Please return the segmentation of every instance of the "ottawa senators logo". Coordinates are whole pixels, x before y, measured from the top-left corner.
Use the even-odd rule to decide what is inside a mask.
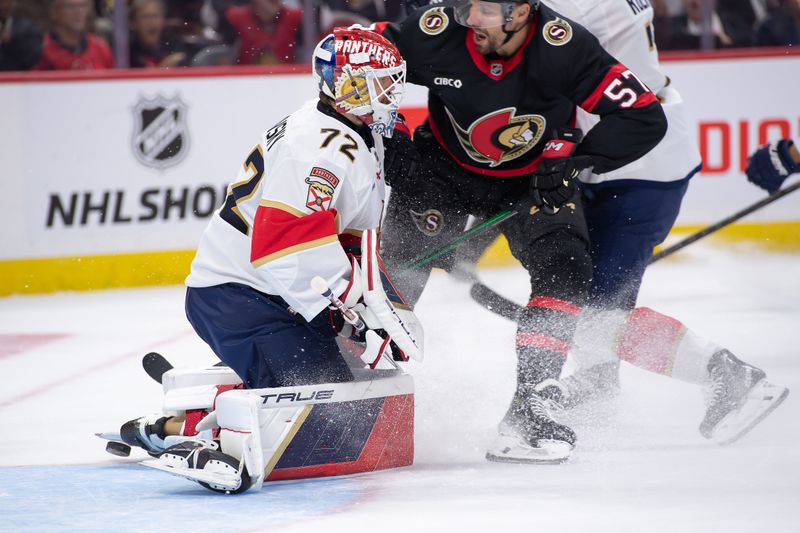
[[[529,115],[515,116],[516,108],[512,107],[499,110],[479,118],[466,131],[459,126],[449,111],[445,108],[460,144],[467,154],[475,161],[495,167],[503,163],[517,158],[526,153],[540,141],[545,130],[546,121],[542,115]]]
[[[444,8],[438,7],[426,11],[421,17],[419,21],[419,28],[425,33],[429,35],[436,35],[445,30],[449,23],[449,19],[445,13]]]
[[[423,212],[417,212],[413,210],[408,210],[416,226],[421,232],[430,237],[436,236],[442,231],[444,224],[444,218],[442,213],[435,209],[429,209]]]
[[[544,39],[553,46],[562,46],[571,40],[573,32],[570,24],[566,21],[560,18],[556,18],[556,20],[550,21],[545,24],[542,31]]]

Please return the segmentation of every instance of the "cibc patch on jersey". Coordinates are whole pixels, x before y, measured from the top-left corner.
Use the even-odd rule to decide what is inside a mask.
[[[555,20],[549,21],[543,26],[543,38],[549,43],[554,46],[561,46],[567,43],[571,40],[573,33],[571,25],[566,21],[560,18],[556,18]]]
[[[483,116],[472,123],[468,130],[463,129],[456,121],[450,112],[444,108],[463,149],[476,162],[487,164],[494,167],[506,162],[520,157],[534,147],[541,139],[545,130],[546,120],[542,115],[532,114],[516,116],[516,107],[508,107]]]
[[[426,11],[421,17],[419,21],[419,26],[422,32],[429,35],[437,35],[446,29],[449,23],[449,19],[442,7],[438,7]]]

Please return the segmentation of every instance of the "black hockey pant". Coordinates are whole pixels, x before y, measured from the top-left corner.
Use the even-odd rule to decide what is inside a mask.
[[[436,251],[463,232],[469,215],[487,217],[506,209],[512,209],[525,200],[529,185],[529,176],[500,179],[469,172],[456,164],[446,156],[425,127],[417,128],[414,140],[422,156],[423,170],[412,176],[394,180],[386,217],[382,229],[382,256],[398,287],[410,304],[418,301],[433,266],[448,269],[456,256],[452,251],[425,265],[411,270],[401,270],[400,266],[421,254]],[[504,222],[502,229],[513,255],[529,271],[531,286],[530,301],[519,321],[517,334],[518,374],[520,385],[538,383],[545,379],[558,377],[573,336],[579,309],[586,301],[591,275],[587,230],[578,194],[571,204],[554,215],[522,212]]]

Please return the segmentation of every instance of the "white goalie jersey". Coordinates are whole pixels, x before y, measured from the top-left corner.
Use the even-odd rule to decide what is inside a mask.
[[[581,180],[590,183],[629,179],[663,182],[676,181],[686,178],[702,163],[696,141],[696,134],[691,128],[681,96],[660,69],[653,24],[653,9],[648,0],[543,0],[547,5],[559,13],[587,28],[607,51],[625,65],[657,95],[668,120],[668,130],[660,143],[642,158],[609,173],[582,175]],[[586,133],[599,121],[598,117],[578,109],[577,126]]]
[[[296,311],[309,321],[329,305],[328,301],[310,287],[310,280],[316,276],[324,278],[335,295],[345,291],[351,272],[351,264],[341,242],[360,242],[360,232],[379,227],[385,197],[382,138],[365,127],[360,128],[314,99],[263,134],[260,141],[246,158],[235,182],[229,185],[225,203],[213,216],[202,238],[185,284],[191,287],[204,287],[228,283],[245,284],[267,294],[280,296]],[[358,241],[348,240],[348,235],[359,237]]]

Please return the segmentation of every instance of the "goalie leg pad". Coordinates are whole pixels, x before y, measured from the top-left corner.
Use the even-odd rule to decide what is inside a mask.
[[[330,383],[311,386],[230,391],[220,396],[217,403],[217,418],[219,422],[222,452],[241,459],[251,474],[253,487],[258,487],[264,481],[271,481],[342,475],[410,465],[413,461],[413,382],[410,376],[398,375],[393,377],[346,383]]]

